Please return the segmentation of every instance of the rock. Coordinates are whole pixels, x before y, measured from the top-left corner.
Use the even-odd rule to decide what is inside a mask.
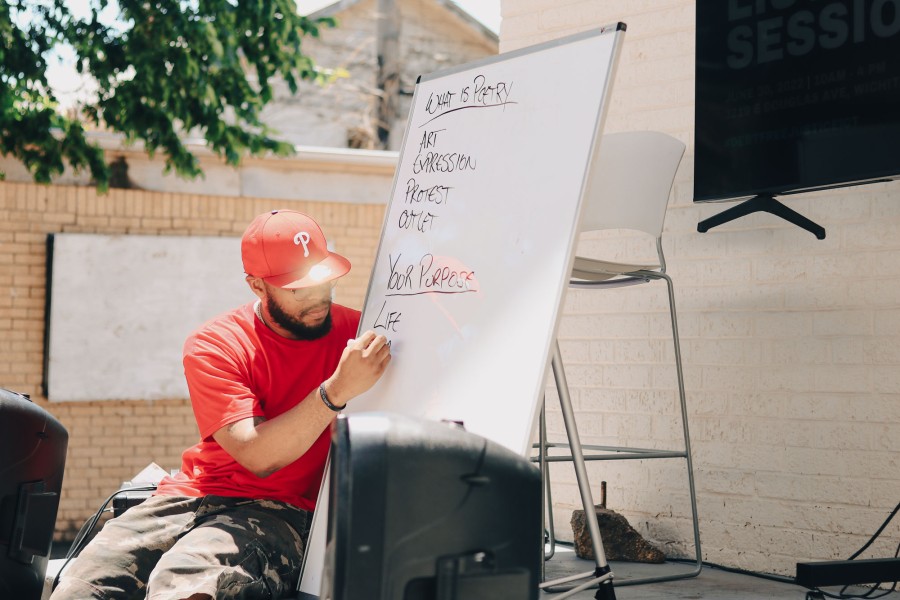
[[[651,563],[661,563],[665,561],[665,554],[645,540],[627,521],[624,517],[613,511],[599,506],[595,506],[602,541],[607,560],[612,560]],[[579,558],[594,560],[594,554],[590,534],[587,527],[584,510],[574,510],[571,520],[574,536],[575,553]]]

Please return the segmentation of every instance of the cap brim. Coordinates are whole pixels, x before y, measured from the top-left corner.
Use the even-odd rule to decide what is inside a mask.
[[[290,273],[264,278],[265,281],[271,285],[287,289],[300,289],[320,285],[338,278],[349,272],[351,265],[348,259],[334,253],[330,253],[327,257],[308,270],[304,275],[299,277],[297,272]]]

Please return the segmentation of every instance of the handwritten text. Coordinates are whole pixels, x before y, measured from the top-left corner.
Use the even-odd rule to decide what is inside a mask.
[[[474,271],[458,266],[447,264],[429,253],[422,256],[417,262],[401,264],[402,254],[398,254],[395,260],[390,253],[388,259],[390,271],[387,286],[390,295],[410,295],[428,293],[463,293],[477,291],[474,286],[476,281]]]

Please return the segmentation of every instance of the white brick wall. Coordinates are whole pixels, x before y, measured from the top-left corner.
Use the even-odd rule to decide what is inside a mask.
[[[879,184],[799,196],[787,203],[828,230],[823,241],[768,214],[754,214],[699,235],[695,224],[729,206],[692,204],[693,136],[694,2],[687,0],[502,0],[501,52],[618,21],[628,24],[605,131],[652,129],[668,132],[689,145],[677,179],[664,233],[664,247],[676,290],[705,560],[759,571],[792,574],[797,561],[846,558],[864,543],[900,499],[900,183]],[[670,447],[678,443],[675,379],[663,283],[609,291],[569,291],[559,340],[584,443]],[[593,462],[588,467],[594,482],[609,481],[608,504],[673,556],[690,556],[692,540],[682,461]],[[571,540],[570,513],[580,503],[570,465],[553,466],[555,522],[559,536]],[[895,522],[862,557],[891,557],[900,539],[900,523]],[[628,237],[621,241],[582,240],[580,251],[636,247]],[[552,388],[548,392],[549,428],[558,439],[564,433]]]

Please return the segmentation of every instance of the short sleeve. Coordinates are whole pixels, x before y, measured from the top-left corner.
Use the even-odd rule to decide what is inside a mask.
[[[224,426],[246,418],[264,415],[258,399],[249,388],[249,377],[246,367],[223,347],[218,346],[214,341],[193,335],[185,344],[183,360],[184,370],[195,417],[202,438],[207,439]]]

